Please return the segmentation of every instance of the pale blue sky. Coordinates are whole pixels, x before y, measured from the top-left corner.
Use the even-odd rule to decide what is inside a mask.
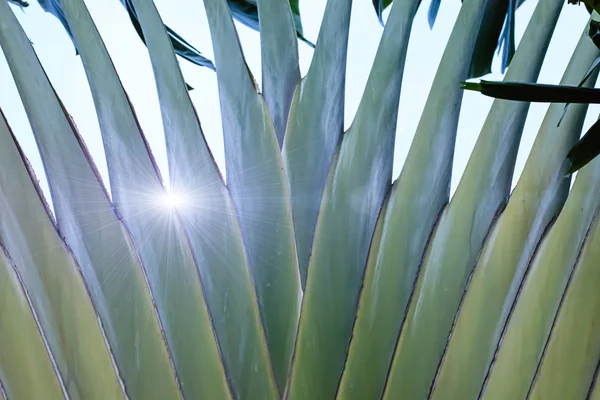
[[[84,138],[106,182],[108,178],[100,134],[93,103],[81,62],[76,55],[71,42],[58,20],[46,13],[32,0],[31,6],[24,11],[13,8],[34,45],[46,71]],[[134,30],[124,9],[118,0],[85,0],[104,39],[125,87],[134,105],[142,126],[166,179],[168,175],[161,117],[149,59],[146,50]],[[428,28],[426,13],[429,2],[424,2],[415,19],[407,60],[401,97],[397,133],[394,178],[398,175],[409,147],[441,56],[460,7],[460,0],[443,0],[434,30]],[[346,127],[350,124],[359,102],[383,29],[378,22],[370,0],[354,0],[350,36],[347,74]],[[220,167],[224,167],[221,123],[215,72],[181,61],[181,65],[186,79],[195,89],[191,95],[201,120],[205,135]],[[564,6],[540,76],[540,82],[558,83],[588,17],[585,7]],[[212,47],[202,0],[154,0],[164,21],[205,54],[212,59]],[[43,185],[47,189],[35,143],[4,56],[0,53],[0,104]],[[456,150],[452,189],[456,186],[493,100],[469,91],[464,97]],[[520,173],[548,105],[535,103],[530,110],[518,158],[515,179]],[[305,37],[315,42],[325,7],[325,0],[300,0]],[[238,24],[240,35],[248,64],[260,85],[260,46],[258,33]],[[538,0],[527,0],[517,13],[516,36],[519,41]],[[301,72],[305,74],[310,64],[312,49],[299,42]],[[600,107],[590,107],[584,130],[597,118]],[[494,72],[485,79],[500,80],[499,65],[496,61]]]

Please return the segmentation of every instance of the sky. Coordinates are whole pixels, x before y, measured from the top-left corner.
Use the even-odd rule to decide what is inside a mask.
[[[23,10],[13,6],[14,11],[32,42],[50,79],[86,142],[105,182],[109,181],[100,132],[92,98],[81,62],[61,24],[52,16],[43,12],[35,0],[31,0],[31,6]],[[167,160],[159,105],[150,62],[146,49],[135,32],[126,13],[119,0],[85,0],[108,49],[125,88],[132,101],[145,134],[166,180],[168,176]],[[415,18],[405,67],[398,119],[394,165],[394,179],[398,176],[410,145],[441,57],[461,5],[460,0],[443,0],[435,26],[430,31],[426,15],[429,1],[424,1]],[[349,126],[358,106],[383,30],[377,19],[371,0],[354,0],[351,21],[348,55],[345,124]],[[223,144],[216,75],[213,71],[179,60],[185,79],[196,89],[190,94],[198,113],[206,138],[220,168],[224,170]],[[565,4],[540,75],[539,82],[558,83],[588,19],[586,8]],[[202,0],[154,0],[164,21],[208,57],[213,59],[212,43]],[[32,132],[4,57],[0,51],[0,106],[38,176],[45,192],[49,194]],[[458,130],[451,191],[456,188],[493,100],[476,92],[465,92]],[[533,104],[530,109],[518,156],[514,183],[520,173],[549,104]],[[325,0],[299,0],[305,36],[315,43],[326,4]],[[260,85],[260,34],[237,23],[247,63]],[[519,41],[538,0],[528,0],[517,10],[516,37]],[[303,76],[308,70],[313,52],[309,46],[299,42],[300,69]],[[591,106],[583,129],[588,128],[597,118],[600,106]],[[493,73],[483,78],[490,80],[501,80],[499,60],[495,59]]]

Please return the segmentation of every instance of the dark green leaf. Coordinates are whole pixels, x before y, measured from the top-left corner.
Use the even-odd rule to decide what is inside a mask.
[[[579,83],[578,86],[580,87],[584,85],[590,77],[591,75],[595,73],[600,65],[600,58],[597,58],[588,70],[585,75]],[[559,121],[557,126],[559,126],[563,119],[566,113],[569,103],[565,104],[565,105],[563,113]]]
[[[256,0],[227,0],[233,18],[234,18],[239,22],[256,31],[259,31],[259,21],[258,10]],[[303,30],[300,17],[299,5],[298,0],[290,0],[290,5],[293,14],[297,37],[314,49],[314,44],[306,39],[303,35]]]
[[[501,71],[503,74],[511,61],[516,49],[514,33],[515,27],[515,11],[523,4],[525,0],[510,0],[504,25],[500,34],[500,37],[497,48],[498,52],[503,51],[503,57],[501,61]],[[486,62],[485,61],[487,73],[491,72],[492,54],[489,54]],[[471,78],[479,77],[475,73]],[[511,21],[508,21],[509,17]]]
[[[597,156],[600,154],[600,120],[595,123],[592,126],[573,148],[569,151],[567,158],[571,163],[568,173],[574,173],[589,163]]]
[[[205,58],[202,54],[184,39],[169,27],[165,25],[167,31],[171,40],[175,53],[185,59],[197,65],[207,67],[213,70],[216,70],[213,64],[209,59]],[[132,23],[136,31],[145,45],[144,36],[137,16],[133,6],[130,0],[121,0],[128,13]]]
[[[482,76],[491,72],[491,66],[496,50],[509,36],[511,29],[504,32],[502,30],[505,20],[509,22],[507,16],[509,12],[509,4],[510,0],[495,2],[488,2],[486,6],[483,22],[480,28],[471,61],[468,77],[469,79]],[[511,53],[509,58],[513,58]],[[514,25],[514,19],[511,20]]]
[[[441,0],[432,0],[428,11],[428,21],[430,29],[432,29],[434,24],[441,4]]]
[[[165,26],[169,35],[174,49],[177,54],[187,60],[197,65],[207,67],[214,70],[215,68],[212,62],[206,58],[196,49],[170,28]],[[43,10],[55,16],[61,22],[72,41],[73,36],[66,20],[64,12],[59,0],[38,0],[39,3]],[[120,0],[125,7],[136,30],[141,39],[145,42],[137,17],[129,0]],[[21,0],[10,0],[18,5],[27,5],[27,3]]]
[[[493,7],[487,7],[484,19],[485,23],[481,26],[476,47],[472,58],[469,78],[476,78],[490,73],[494,55],[494,49],[503,51],[503,56],[501,62],[501,72],[503,73],[510,63],[515,51],[515,40],[514,36],[515,24],[515,11],[523,4],[525,0],[509,0]]]
[[[215,70],[214,64],[199,51],[169,27],[165,25],[176,54],[194,64]],[[258,14],[256,0],[227,0],[233,16],[238,21],[254,30],[259,31]],[[47,12],[52,14],[60,21],[72,40],[72,35],[59,0],[38,0],[41,7]],[[304,37],[300,16],[298,0],[290,0],[290,5],[292,9],[297,35],[299,39],[314,48],[314,44]],[[142,41],[145,41],[136,13],[130,0],[120,0],[126,9],[135,28]],[[9,0],[10,2],[25,7],[29,5],[25,0]]]
[[[29,5],[30,4],[23,0],[8,0],[9,2],[17,5],[23,7],[28,7]]]
[[[583,86],[593,73],[597,70],[600,65],[600,57],[596,59],[592,65],[588,70],[580,82],[578,86]]]
[[[584,5],[589,14],[592,14],[594,10],[600,12],[600,4],[593,0],[568,0],[568,4],[579,5],[584,2]]]
[[[597,47],[600,48],[600,21],[597,21],[591,18],[589,28],[588,35],[592,40]]]
[[[510,63],[515,52],[515,22],[516,0],[509,0],[508,9],[504,26],[501,36],[500,41],[502,45],[502,58],[501,71],[503,74]]]
[[[382,25],[384,25],[382,16],[385,9],[386,8],[392,3],[392,0],[373,0],[373,4],[377,14],[379,21]]]
[[[290,6],[292,13],[296,30],[299,36],[297,36],[303,40],[305,40],[303,36],[303,29],[300,17],[300,15],[299,0],[290,0]],[[307,42],[308,43],[312,45],[314,47],[313,43]]]
[[[555,85],[527,83],[509,82],[494,82],[481,80],[480,82],[463,82],[462,89],[469,90],[478,91],[485,95],[490,97],[508,100],[533,102],[556,103],[600,104],[600,89],[587,88],[575,86]]]
[[[64,12],[61,5],[58,0],[38,0],[41,7],[44,11],[49,13],[55,16],[61,23],[64,27],[72,41],[73,39],[72,34],[65,17]]]
[[[468,77],[473,78],[480,77],[491,72],[491,66],[496,49],[503,49],[501,69],[503,74],[509,64],[515,52],[515,39],[514,35],[515,27],[515,11],[526,0],[507,0],[499,3],[489,3],[486,7],[484,18],[484,22],[481,26],[472,59]],[[433,28],[440,6],[442,0],[432,0],[429,7],[428,14],[428,21],[430,28]],[[373,0],[373,4],[380,22],[383,26],[383,20],[382,16],[383,12],[392,2],[392,0]]]

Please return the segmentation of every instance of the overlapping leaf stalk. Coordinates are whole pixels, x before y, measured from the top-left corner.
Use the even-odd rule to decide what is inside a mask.
[[[3,115],[0,123],[0,398],[264,399],[465,398],[598,398],[600,304],[597,291],[599,161],[583,168],[570,194],[566,154],[580,133],[587,106],[571,104],[559,127],[564,105],[550,107],[516,189],[509,195],[516,155],[529,103],[495,100],[455,195],[450,199],[449,187],[462,95],[459,83],[469,77],[487,11],[503,6],[503,1],[466,0],[445,52],[401,176],[391,184],[399,96],[412,23],[419,1],[394,2],[357,114],[349,130],[343,134],[345,69],[352,0],[329,0],[311,68],[302,80],[297,65],[298,3],[263,0],[253,3],[261,32],[264,98],[246,66],[232,18],[231,1],[204,0],[212,35],[219,86],[227,167],[227,186],[214,162],[176,60],[172,40],[151,0],[128,1],[149,50],[161,106],[169,163],[170,191],[186,200],[175,209],[159,205],[167,190],[104,45],[82,0],[61,0],[62,10],[84,65],[100,123],[110,177],[109,198],[90,155],[7,4],[0,0],[0,45],[8,61],[41,154],[54,205],[54,215],[49,211],[35,177]],[[505,79],[532,83],[536,79],[563,3],[558,0],[540,0]],[[575,83],[600,54],[584,34],[562,81]]]

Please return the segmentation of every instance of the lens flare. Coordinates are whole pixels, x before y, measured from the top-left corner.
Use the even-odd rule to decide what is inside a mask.
[[[166,192],[160,197],[160,202],[165,208],[172,209],[180,209],[186,204],[185,197],[180,194],[172,192]]]

